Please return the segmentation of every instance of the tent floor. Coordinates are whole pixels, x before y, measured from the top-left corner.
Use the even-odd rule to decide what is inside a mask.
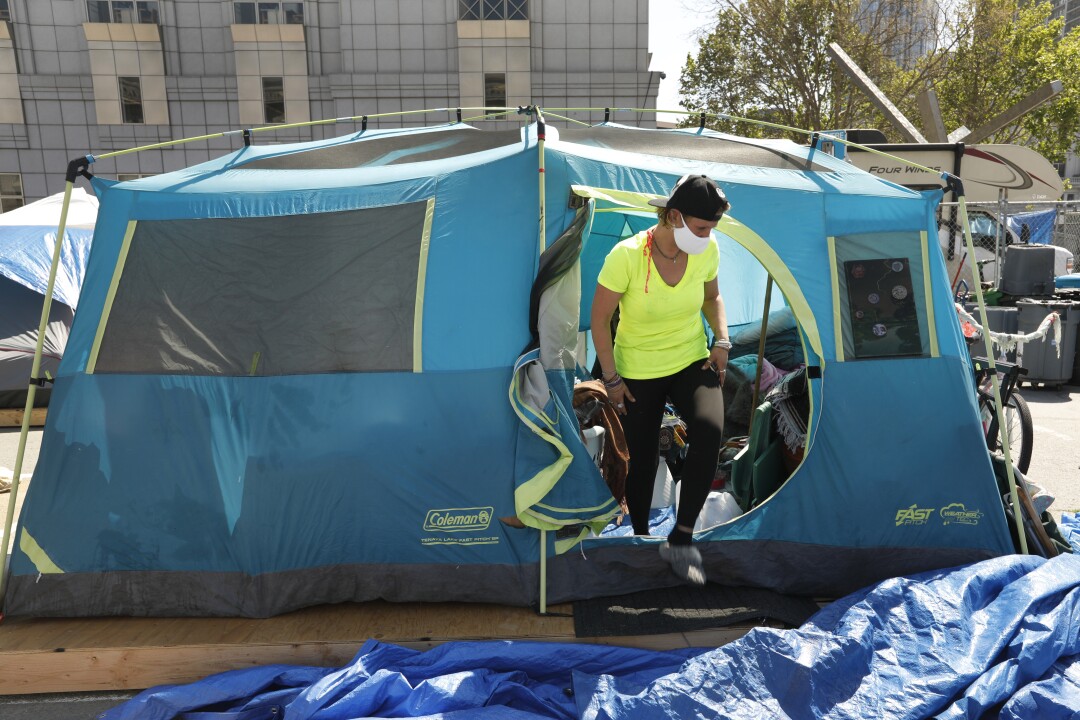
[[[378,601],[313,607],[269,619],[218,618],[6,618],[0,621],[0,657],[4,658],[0,681],[0,695],[141,689],[161,684],[185,684],[222,671],[276,663],[338,667],[347,664],[366,640],[373,639],[423,650],[453,640],[493,640],[585,642],[660,650],[685,647],[715,647],[731,642],[762,623],[683,633],[589,639],[574,637],[573,604],[549,606],[549,615],[543,616],[528,608],[456,603],[390,603]]]

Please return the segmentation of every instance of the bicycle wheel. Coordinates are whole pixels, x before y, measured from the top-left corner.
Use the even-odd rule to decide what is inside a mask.
[[[1028,473],[1033,450],[1033,424],[1029,408],[1024,398],[1014,391],[1005,402],[1004,414],[1011,455],[1014,463],[1021,473]],[[1000,435],[998,429],[997,416],[988,402],[984,409],[991,414],[987,435],[987,441],[991,452],[1000,457],[1004,456]]]

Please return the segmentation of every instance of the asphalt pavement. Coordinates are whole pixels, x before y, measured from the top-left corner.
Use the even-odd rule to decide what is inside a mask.
[[[1019,392],[1027,402],[1032,415],[1034,430],[1034,442],[1032,459],[1027,475],[1028,479],[1042,487],[1056,499],[1050,510],[1058,520],[1061,512],[1080,512],[1080,386],[1066,386],[1060,390],[1038,389],[1025,385]]]
[[[1025,387],[1020,392],[1030,405],[1035,431],[1035,440],[1032,460],[1027,477],[1056,498],[1051,510],[1058,519],[1062,511],[1080,512],[1080,386],[1066,386],[1059,390]],[[0,717],[4,720],[93,720],[102,712],[123,702],[137,692],[106,692],[10,696],[0,696]],[[19,428],[0,428],[0,471],[13,469],[19,441]],[[31,473],[38,460],[42,432],[40,428],[30,430],[23,465],[23,473]],[[10,493],[1,493],[0,498],[0,518],[6,517]]]

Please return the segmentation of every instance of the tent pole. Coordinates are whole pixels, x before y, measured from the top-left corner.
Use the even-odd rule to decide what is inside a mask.
[[[38,332],[18,446],[14,467],[11,489],[4,524],[2,542],[2,556],[4,563],[0,571],[0,607],[3,603],[9,567],[7,561],[11,534],[20,486],[20,481],[31,417],[37,388],[44,385],[44,380],[39,378],[44,340],[50,314],[53,294],[62,248],[71,196],[77,171],[76,166],[80,161],[74,161],[69,167],[51,265]]]
[[[1007,427],[1005,420],[999,379],[989,330],[982,333],[989,366],[998,425],[1005,462],[1010,498],[1012,504],[1018,542],[1021,554],[1029,554],[1024,525],[1024,513],[1020,503],[1008,435],[1003,429]],[[967,257],[975,257],[966,205],[966,199],[962,182],[959,178],[942,173],[943,178],[953,190],[958,200],[959,219],[965,241]],[[985,302],[977,263],[972,262],[971,266],[973,285],[977,296],[980,323],[983,328],[989,328]]]
[[[764,309],[761,327],[754,384],[752,388],[752,395],[751,414],[757,408],[759,401],[760,385],[768,325],[769,309],[771,305],[771,296],[773,281],[771,274],[768,277],[764,303]]]
[[[538,106],[534,106],[537,123],[538,146],[539,212],[539,251],[541,255],[546,249],[546,199],[545,166],[545,152],[546,130],[543,114]]]
[[[541,528],[540,533],[540,598],[539,611],[541,615],[547,614],[547,595],[546,591],[547,569],[546,542],[547,531]]]
[[[546,249],[546,209],[545,152],[546,129],[543,114],[538,106],[532,106],[536,116],[538,145],[539,237],[539,254],[542,255]],[[540,529],[540,597],[539,611],[541,615],[547,614],[547,562],[546,541],[547,533],[546,529]]]

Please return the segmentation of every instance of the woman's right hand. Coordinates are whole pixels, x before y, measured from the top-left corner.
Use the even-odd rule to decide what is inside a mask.
[[[627,403],[635,402],[635,399],[628,389],[624,381],[614,388],[609,388],[607,391],[609,401],[615,409],[616,413],[620,415],[627,415]]]

